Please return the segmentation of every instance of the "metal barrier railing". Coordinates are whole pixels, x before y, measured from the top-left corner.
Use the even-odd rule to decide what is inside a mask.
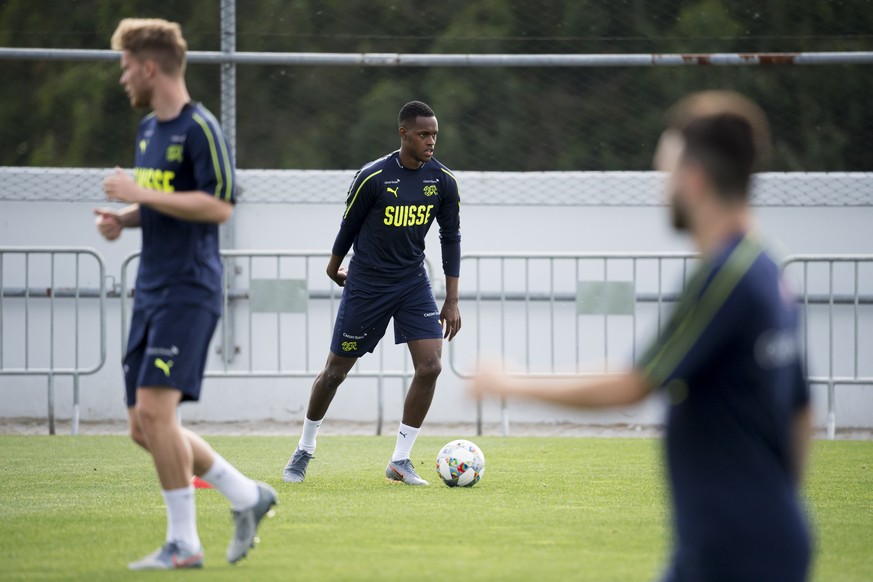
[[[601,356],[604,364],[602,372],[608,372],[613,359],[610,351],[619,346],[635,358],[641,305],[646,306],[645,320],[660,330],[665,313],[663,306],[677,300],[697,255],[688,253],[467,253],[462,256],[462,280],[472,282],[473,292],[462,293],[462,299],[475,304],[471,318],[469,308],[465,309],[465,335],[457,338],[449,347],[451,369],[462,378],[470,378],[475,360],[487,345],[497,347],[497,355],[517,360],[523,374],[557,373],[557,361],[572,363],[575,369],[563,372],[581,373],[580,365]],[[501,404],[501,422],[503,435],[509,434],[509,417],[504,400]],[[478,434],[482,431],[482,401],[477,403],[476,421]],[[458,360],[462,354],[468,357],[466,370]],[[535,362],[548,361],[548,366],[536,367]],[[678,281],[681,288],[671,287]]]
[[[462,276],[474,289],[461,297],[475,304],[472,314],[465,309],[465,337],[458,337],[449,348],[451,369],[461,378],[470,378],[476,358],[493,347],[497,356],[514,360],[522,375],[581,373],[583,346],[588,345],[587,361],[603,361],[602,370],[585,370],[584,373],[609,373],[615,344],[633,361],[641,341],[660,331],[666,312],[662,306],[674,302],[683,288],[697,255],[686,253],[475,253],[462,256]],[[824,356],[809,362],[809,383],[827,386],[827,435],[834,439],[836,427],[836,385],[873,385],[873,358],[862,359],[861,345],[865,340],[873,343],[873,335],[863,335],[862,316],[873,317],[873,255],[794,255],[782,262],[789,275],[794,268],[802,268],[799,302],[802,306],[804,353]],[[502,434],[509,435],[509,419],[505,400],[500,402]],[[835,357],[837,338],[852,337],[851,346]],[[478,401],[476,414],[477,432],[482,433],[482,405]],[[835,279],[835,264],[847,265],[848,270]],[[826,269],[811,279],[810,270],[815,264]],[[640,335],[640,318],[652,329]],[[817,331],[823,325],[826,329],[825,342]],[[866,293],[862,284],[867,264]]]
[[[263,251],[223,250],[221,254],[224,265],[224,312],[215,335],[220,336],[217,352],[221,357],[217,366],[213,360],[208,366],[204,376],[212,378],[314,378],[322,371],[342,290],[325,276],[313,277],[322,274],[330,256],[327,251]],[[390,378],[401,379],[403,398],[413,373],[408,353],[403,349],[402,366],[387,368],[384,340],[376,350],[374,363],[372,356],[361,360],[349,374],[349,378],[374,378],[377,382],[377,434],[381,434],[384,417],[384,380]],[[130,268],[140,253],[133,253],[123,261],[121,276],[122,315],[122,354],[126,348],[129,305],[132,296]],[[313,343],[320,347],[313,354],[310,347]],[[300,356],[296,362],[288,360],[294,355]],[[325,341],[312,341],[317,334]],[[428,272],[432,272],[430,264],[425,261]]]
[[[862,359],[862,340],[873,341],[868,330],[866,339],[861,328],[862,315],[873,316],[873,254],[859,255],[793,255],[784,261],[784,269],[800,287],[798,295],[803,315],[803,346],[807,359],[807,371],[810,384],[827,386],[827,436],[833,440],[836,430],[836,386],[873,386],[873,358]],[[822,327],[826,328],[826,348],[815,344]],[[810,278],[810,271],[817,271],[814,276]],[[840,353],[835,352],[840,343]]]
[[[72,378],[73,391],[72,434],[78,434],[80,411],[79,376],[95,374],[106,361],[105,260],[95,249],[78,247],[0,247],[0,376],[47,376],[47,389],[49,432],[55,435],[55,376],[68,376]],[[82,318],[83,302],[97,300],[99,344],[93,363],[81,362],[80,333],[88,326],[93,326],[93,315]],[[91,274],[90,287],[84,287],[82,257],[90,257],[96,262],[96,272]],[[23,331],[23,337],[19,336],[11,343],[4,333],[11,329],[10,318],[19,320],[13,322],[16,332]],[[63,325],[60,321],[62,310],[68,306],[72,312]],[[42,256],[48,264],[37,267],[38,273],[34,273],[34,265]],[[32,354],[32,341],[39,341],[39,355]],[[70,264],[63,264],[59,257],[70,257]],[[57,354],[62,348],[65,354],[63,359]],[[47,301],[47,314],[43,308],[43,301]],[[15,269],[16,257],[20,263],[19,268]]]
[[[664,306],[677,300],[697,255],[687,253],[475,253],[462,256],[462,276],[473,290],[463,292],[464,310],[465,332],[448,345],[450,367],[459,378],[470,378],[475,359],[490,349],[519,362],[522,374],[581,373],[580,364],[602,358],[604,372],[609,372],[617,351],[635,360],[639,340],[659,331],[667,313]],[[129,272],[139,253],[130,254],[122,264],[120,291],[107,292],[105,261],[94,249],[75,247],[0,247],[0,376],[47,376],[49,432],[55,434],[55,376],[71,376],[73,384],[72,434],[79,432],[79,377],[96,373],[106,361],[106,297],[121,296],[122,350],[126,342],[131,292]],[[325,278],[321,286],[310,274],[320,274],[330,253],[322,251],[222,251],[225,270],[225,314],[218,329],[220,362],[212,361],[205,375],[216,378],[314,378],[321,370],[321,361],[313,363],[309,347],[319,333],[327,346],[342,291]],[[799,283],[798,301],[802,305],[804,350],[808,358],[809,382],[827,387],[827,434],[833,439],[836,428],[836,386],[873,386],[873,358],[864,358],[864,344],[873,345],[872,327],[863,324],[873,313],[873,255],[793,255],[783,262],[786,273]],[[401,366],[387,366],[382,345],[368,368],[356,367],[349,377],[376,378],[378,401],[377,434],[381,434],[384,415],[384,379],[401,378],[404,392],[413,372],[405,350]],[[81,333],[86,329],[99,335],[99,347],[87,364],[82,362]],[[96,301],[99,324],[94,330],[94,314],[81,315],[87,302]],[[257,339],[272,324],[267,350],[257,350]],[[95,270],[83,278],[82,257],[94,258]],[[503,401],[500,415],[504,434],[509,434],[509,416]],[[477,432],[482,433],[482,402],[476,410]],[[25,337],[12,341],[5,336],[12,328]],[[302,361],[288,363],[287,353],[301,354]],[[68,321],[59,322],[60,313],[68,313]],[[70,263],[62,263],[60,256],[72,256]],[[35,336],[40,350],[32,349]],[[62,350],[67,361],[57,355]]]

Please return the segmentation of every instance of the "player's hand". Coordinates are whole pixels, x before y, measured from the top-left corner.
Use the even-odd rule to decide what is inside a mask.
[[[136,203],[140,201],[141,188],[136,183],[130,175],[123,171],[120,167],[116,167],[114,173],[104,179],[103,189],[108,200],[130,203]]]
[[[347,277],[347,270],[340,266],[335,275],[330,278],[339,286],[344,288]]]
[[[444,332],[444,337],[450,341],[457,335],[461,328],[461,318],[458,306],[457,299],[451,301],[446,300],[440,313],[440,322]]]
[[[99,208],[94,210],[95,218],[95,223],[101,235],[106,239],[110,241],[116,240],[121,234],[123,227],[119,214],[111,209]]]

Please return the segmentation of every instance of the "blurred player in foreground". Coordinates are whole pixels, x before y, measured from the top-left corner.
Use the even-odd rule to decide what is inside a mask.
[[[282,474],[285,482],[302,482],[316,446],[317,431],[338,388],[359,357],[373,351],[385,333],[390,318],[394,320],[395,343],[407,343],[415,371],[408,392],[394,452],[385,472],[387,479],[412,485],[429,485],[416,472],[410,459],[411,450],[430,406],[441,369],[442,338],[452,340],[462,326],[457,301],[460,260],[459,192],[455,176],[433,156],[438,133],[437,119],[429,105],[414,100],[404,105],[398,116],[400,149],[364,166],[354,178],[347,195],[346,208],[327,268],[327,276],[344,288],[326,366],[314,382],[301,437]],[[442,309],[438,311],[424,263],[425,237],[434,221],[439,222],[446,296]],[[348,273],[340,265],[354,242],[354,253]]]
[[[512,377],[484,367],[472,383],[474,393],[528,397],[576,407],[591,408],[629,405],[640,401],[660,389],[670,403],[666,428],[666,452],[674,511],[675,549],[664,581],[805,581],[810,561],[810,539],[798,495],[810,434],[809,390],[802,365],[795,300],[785,287],[778,266],[750,232],[752,219],[748,199],[750,177],[769,144],[766,117],[756,105],[735,93],[708,92],[688,96],[670,111],[668,128],[662,135],[655,158],[656,169],[671,173],[669,192],[674,227],[689,232],[703,258],[664,330],[633,369],[617,376],[532,378]]]
[[[133,107],[149,107],[154,111],[141,122],[136,140],[135,180],[119,168],[103,181],[107,199],[131,204],[122,210],[96,209],[98,231],[108,240],[116,240],[124,228],[142,227],[142,246],[130,333],[123,363],[131,438],[152,455],[167,508],[168,525],[165,544],[154,553],[128,566],[134,570],[202,567],[204,553],[197,533],[192,472],[215,487],[230,501],[235,530],[225,557],[236,564],[253,545],[258,525],[276,501],[276,494],[268,485],[248,479],[213,450],[202,438],[178,425],[176,410],[181,401],[198,401],[209,344],[222,309],[222,268],[218,245],[218,224],[230,219],[234,202],[234,170],[226,141],[214,116],[200,104],[190,100],[184,79],[186,44],[178,24],[162,20],[124,19],[112,35],[112,48],[121,51],[122,83]]]

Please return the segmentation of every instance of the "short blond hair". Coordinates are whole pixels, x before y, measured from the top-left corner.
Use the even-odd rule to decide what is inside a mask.
[[[169,75],[179,75],[185,72],[187,44],[184,38],[179,24],[161,19],[150,19],[126,18],[121,21],[112,36],[111,41],[112,50],[126,51],[139,60],[151,59],[155,61],[162,72]]]

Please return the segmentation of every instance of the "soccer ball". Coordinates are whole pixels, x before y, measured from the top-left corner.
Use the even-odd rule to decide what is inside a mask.
[[[436,460],[436,470],[445,484],[450,487],[470,487],[476,484],[484,473],[485,465],[485,458],[480,448],[472,442],[465,440],[454,440],[443,446]]]

